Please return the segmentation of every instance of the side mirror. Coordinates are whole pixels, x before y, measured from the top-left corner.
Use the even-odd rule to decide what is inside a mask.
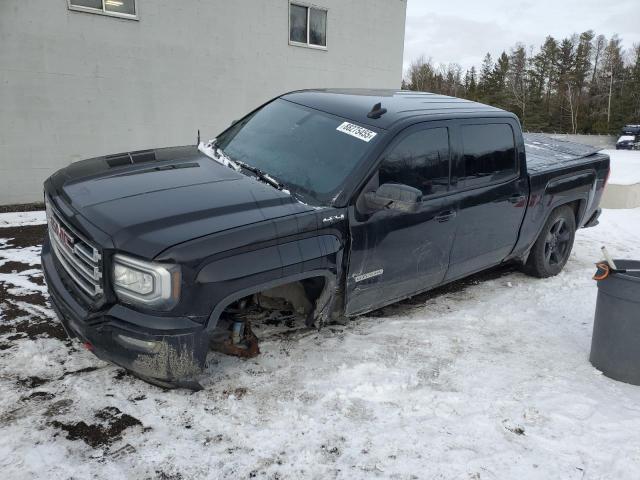
[[[415,188],[402,184],[395,184],[387,183],[382,185],[374,192],[365,192],[365,198],[366,206],[374,210],[390,209],[408,212],[414,212],[417,210],[422,197],[422,192]]]

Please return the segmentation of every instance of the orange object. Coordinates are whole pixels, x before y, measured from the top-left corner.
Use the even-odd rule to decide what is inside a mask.
[[[596,264],[597,270],[593,277],[593,279],[598,281],[606,279],[609,275],[610,271],[610,269],[609,265],[605,262],[601,262]]]

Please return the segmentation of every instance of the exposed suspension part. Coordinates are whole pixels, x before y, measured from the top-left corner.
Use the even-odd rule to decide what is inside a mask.
[[[211,347],[214,350],[229,355],[245,358],[252,358],[256,356],[260,353],[257,336],[252,331],[249,321],[243,320],[236,320],[233,324],[229,337],[222,341],[212,342]]]

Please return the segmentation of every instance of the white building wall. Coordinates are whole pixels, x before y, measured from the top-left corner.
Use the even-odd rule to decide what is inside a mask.
[[[41,201],[42,182],[53,172],[74,161],[93,156],[138,149],[195,143],[197,128],[205,139],[214,136],[233,120],[272,97],[294,89],[320,87],[374,87],[399,88],[401,82],[406,0],[312,0],[316,5],[328,8],[327,51],[291,46],[288,42],[288,0],[138,0],[139,21],[68,10],[66,0],[0,0],[0,205]]]

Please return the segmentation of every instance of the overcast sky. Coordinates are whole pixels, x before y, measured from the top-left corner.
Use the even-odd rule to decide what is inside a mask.
[[[640,0],[460,0],[456,1],[416,0],[408,0],[404,60],[405,70],[411,61],[423,54],[427,58],[431,57],[435,63],[459,63],[464,69],[474,65],[479,66],[485,54],[489,51],[494,57],[518,42],[538,47],[549,34],[561,38],[590,29],[609,37],[617,32],[622,39],[625,47],[629,48],[635,43],[640,43]]]

